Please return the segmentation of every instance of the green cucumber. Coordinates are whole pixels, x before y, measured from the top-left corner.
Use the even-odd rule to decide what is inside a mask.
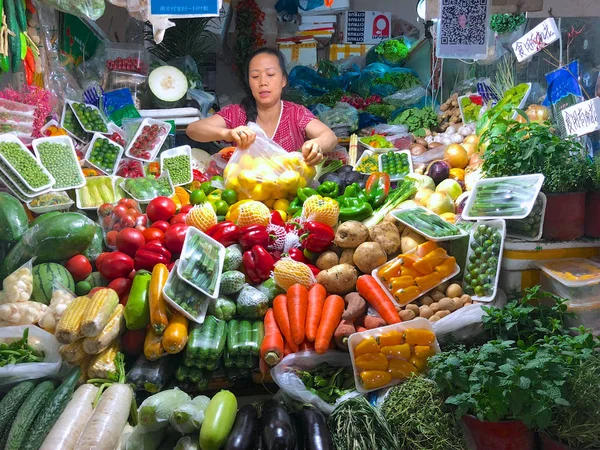
[[[219,321],[215,319],[217,322],[215,336],[211,346],[209,359],[218,360],[222,354],[226,343],[226,333],[227,323],[224,321]]]
[[[239,322],[236,320],[230,320],[227,326],[228,330],[227,331],[227,351],[229,355],[234,356],[238,354],[240,350]]]
[[[247,320],[241,320],[240,325],[239,338],[240,354],[246,355],[250,354],[251,347],[252,333],[251,329],[252,327],[251,323]]]
[[[23,206],[18,199],[11,195],[0,191],[0,241],[7,242],[18,242],[29,227],[27,215]]]
[[[35,387],[35,383],[32,381],[25,381],[20,383],[11,389],[0,402],[0,448],[4,448],[11,427],[16,414],[23,402]]]
[[[15,5],[16,15],[19,26],[22,32],[26,32],[27,30],[27,24],[25,8],[25,2],[22,0],[13,0]]]
[[[227,347],[224,351],[223,358],[224,366],[227,368],[232,368],[234,365],[234,361],[230,354],[229,353]]]
[[[9,433],[5,450],[19,450],[24,442],[29,433],[29,430],[37,415],[44,410],[50,399],[54,391],[54,387],[51,381],[44,381],[34,388],[34,389],[22,404],[16,416]]]
[[[179,366],[176,371],[175,376],[176,380],[182,382],[186,380],[188,378],[189,368],[184,365],[185,366]]]
[[[21,38],[20,36],[21,30],[18,24],[15,0],[4,0],[4,8],[6,16],[7,24],[8,29],[12,32],[8,34],[9,49],[11,68],[11,72],[15,73],[19,71],[22,65],[21,54]]]
[[[262,344],[264,337],[264,323],[261,321],[255,321],[252,325],[252,340],[250,350],[251,355],[256,356],[260,355],[260,348]]]
[[[55,390],[51,397],[47,406],[39,413],[29,431],[28,436],[25,442],[21,447],[22,450],[38,450],[50,430],[66,407],[72,396],[81,372],[80,368],[76,367],[70,371],[63,383]]]

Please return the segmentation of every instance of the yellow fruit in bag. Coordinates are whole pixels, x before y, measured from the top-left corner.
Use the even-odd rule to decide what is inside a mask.
[[[272,192],[278,189],[278,180],[277,176],[273,173],[272,173],[265,175],[265,176],[262,181],[262,185],[267,191]]]
[[[237,192],[238,192],[241,186],[240,185],[237,177],[229,177],[231,178],[227,178],[227,180],[225,184],[226,189],[231,189]]]
[[[292,170],[287,170],[279,177],[278,182],[279,186],[284,190],[289,192],[293,192],[297,191],[300,179],[300,175],[296,172]]]
[[[252,156],[248,154],[243,154],[241,158],[240,157],[239,165],[241,169],[253,169],[255,164],[254,162],[254,158],[252,158]]]
[[[270,218],[270,211],[267,206],[254,198],[252,200],[239,206],[237,221],[237,225],[241,227],[251,225],[268,225]]]
[[[241,170],[238,176],[238,179],[241,189],[248,191],[252,190],[256,183],[256,175],[253,171],[249,170]]]
[[[268,199],[263,201],[263,202],[268,208],[273,209],[273,207],[275,202],[275,198],[270,198]]]
[[[269,190],[265,189],[263,185],[261,184],[256,184],[253,188],[250,194],[250,198],[261,202],[266,200],[269,199],[270,195]]]
[[[297,152],[293,152],[295,153],[290,153],[285,160],[284,164],[284,168],[296,171],[300,168],[302,163],[301,159],[302,157],[301,153]]]
[[[302,175],[308,179],[312,179],[314,178],[316,174],[316,170],[313,166],[309,166],[305,163],[303,163],[302,168]]]
[[[223,176],[225,180],[232,176],[236,175],[240,168],[238,164],[234,163],[228,163],[223,172]]]

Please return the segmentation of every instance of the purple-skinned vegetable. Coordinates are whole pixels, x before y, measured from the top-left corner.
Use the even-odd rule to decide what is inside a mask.
[[[426,174],[433,179],[436,185],[440,183],[449,177],[449,173],[451,168],[450,164],[445,161],[441,160],[437,160],[430,163],[427,169]]]

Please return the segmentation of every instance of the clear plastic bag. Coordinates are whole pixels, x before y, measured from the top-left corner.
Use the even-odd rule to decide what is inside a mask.
[[[426,94],[426,90],[421,86],[417,86],[412,88],[404,90],[397,91],[392,94],[385,97],[384,102],[400,108],[407,108],[416,104],[424,98]]]
[[[273,141],[269,139],[261,128],[256,123],[249,123],[248,127],[256,133],[256,141],[246,150],[237,149],[232,156],[224,171],[225,185],[226,189],[232,189],[244,197],[259,201],[264,201],[270,198],[285,198],[295,195],[298,189],[310,185],[315,174],[315,170],[306,164],[301,153],[297,152],[288,153]]]
[[[40,0],[44,3],[60,11],[82,17],[86,17],[94,21],[100,18],[104,14],[105,8],[104,0]]]
[[[137,392],[139,390],[144,390],[151,393],[159,392],[165,385],[174,372],[177,365],[170,356],[154,361],[149,361],[142,354],[136,361],[134,365],[127,375],[127,382],[131,384]]]
[[[209,397],[203,395],[199,395],[189,402],[184,404],[173,410],[169,418],[169,423],[174,429],[183,434],[189,434],[199,431],[204,419],[205,411],[210,401]]]
[[[341,367],[351,367],[352,363],[347,353],[335,351],[330,351],[322,355],[318,355],[315,351],[304,351],[291,354],[286,357],[271,370],[271,375],[274,381],[286,395],[297,401],[312,404],[325,414],[330,415],[334,410],[336,405],[354,396],[361,395],[357,392],[353,392],[339,398],[334,405],[329,404],[316,395],[309,391],[295,372],[296,369],[308,370],[325,363],[332,366]]]
[[[21,339],[26,328],[29,328],[29,344],[44,352],[44,361],[35,363],[12,364],[0,368],[0,386],[4,386],[31,379],[35,379],[54,376],[60,369],[62,361],[59,351],[59,344],[53,335],[35,326],[27,325],[25,326],[12,326],[0,328],[0,342],[11,341]]]
[[[339,137],[345,137],[350,136],[351,133],[358,129],[359,121],[359,115],[358,110],[347,103],[343,102],[339,102],[335,107],[319,116],[319,119],[329,127]]]
[[[3,289],[0,293],[0,304],[11,303],[27,302],[31,297],[33,289],[33,283],[32,268],[35,257],[28,261],[4,279],[2,285]]]
[[[185,392],[177,388],[163,391],[153,395],[144,400],[138,409],[139,426],[143,427],[147,431],[154,431],[165,428],[169,425],[169,418],[172,411],[191,401],[190,396]]]
[[[49,333],[54,333],[57,324],[68,306],[75,298],[75,294],[61,284],[55,281],[53,284],[53,293],[48,307],[45,312],[39,320],[37,324]]]
[[[189,96],[193,99],[198,103],[200,107],[201,117],[203,118],[207,117],[210,110],[215,101],[215,96],[212,94],[199,89],[189,89],[188,92]]]
[[[191,436],[184,436],[179,439],[176,444],[174,450],[200,450],[199,443],[199,439],[197,435],[193,435]]]

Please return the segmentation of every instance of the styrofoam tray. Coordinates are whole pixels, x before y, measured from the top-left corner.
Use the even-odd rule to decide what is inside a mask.
[[[68,210],[75,202],[72,200],[70,198],[65,192],[60,192],[61,196],[64,196],[67,201],[66,202],[52,205],[38,206],[32,206],[31,203],[34,199],[30,199],[30,200],[27,204],[28,209],[32,212],[36,214],[41,214],[54,211]],[[52,195],[58,195],[57,193]]]
[[[67,109],[67,107],[72,108],[70,106],[66,101],[63,106],[63,108],[60,123],[60,127],[61,127],[67,131],[68,135],[72,137],[74,139],[82,143],[84,143],[88,141],[86,140],[89,136],[89,134],[84,131],[82,132],[86,135],[83,137],[79,137],[69,130],[64,126],[64,122]],[[75,117],[76,123],[79,123],[74,113],[71,108],[71,114],[72,113]]]
[[[394,305],[398,306],[403,307],[421,297],[437,287],[438,286],[450,280],[457,275],[460,271],[460,267],[456,263],[455,270],[447,277],[442,279],[440,283],[436,285],[425,291],[421,292],[413,298],[404,304],[400,304],[395,298],[388,288],[385,282],[381,280],[378,273],[381,268],[386,265],[391,263],[402,256],[402,255],[397,256],[397,257],[374,269],[371,274],[376,281],[383,290]]]
[[[225,247],[220,243],[198,229],[194,227],[188,227],[180,259],[181,263],[178,267],[177,274],[181,279],[196,289],[212,298],[217,298],[219,294],[222,272],[225,254]],[[217,276],[214,292],[207,292],[202,288],[193,284],[193,283],[185,278],[182,273],[182,267],[185,267],[189,261],[189,259],[193,252],[189,247],[190,238],[194,235],[200,235],[204,240],[209,242],[213,246],[217,247],[218,251],[218,257],[217,266],[215,269]]]
[[[102,113],[96,106],[84,103],[85,102],[79,102],[71,100],[66,100],[80,125],[83,130],[87,133],[99,133],[106,134],[108,131],[108,123]],[[94,110],[97,112],[100,118],[106,127],[107,131],[105,133],[101,130],[95,130],[86,128],[79,116],[76,112],[73,106],[76,104],[81,104]]]
[[[164,161],[167,159],[182,155],[186,155],[188,157],[190,166],[189,175],[185,182],[177,184],[173,183],[171,178],[171,182],[173,186],[180,186],[188,184],[193,181],[193,174],[191,152],[191,148],[188,144],[183,146],[178,147],[162,152],[160,156],[160,168],[161,172],[166,170],[164,166]]]
[[[592,260],[584,258],[568,258],[559,260],[541,261],[536,264],[540,269],[550,277],[566,287],[573,288],[579,288],[592,285],[596,285],[600,283],[600,264]],[[587,279],[577,280],[575,279],[571,280],[564,277],[560,277],[558,273],[551,269],[552,265],[556,265],[563,269],[561,272],[569,272],[573,275],[573,265],[578,263],[583,263],[595,268],[597,273]],[[577,277],[583,276],[580,271]],[[591,273],[587,272],[586,275]]]
[[[375,153],[369,150],[365,150],[359,159],[354,167],[354,171],[358,171],[355,169],[360,166],[361,162],[368,157],[373,155]],[[375,172],[358,172],[367,175],[374,173]],[[378,158],[378,165],[379,163],[379,156]]]
[[[136,132],[129,143],[125,153],[127,157],[145,162],[149,162],[155,159],[157,155],[165,141],[168,135],[171,130],[171,124],[167,122],[159,120],[149,119],[143,119],[140,124]],[[155,125],[153,124],[159,125],[165,127],[166,131],[158,140],[150,153],[150,159],[145,159],[134,156],[131,154],[131,150],[135,143],[137,139],[142,133],[143,127],[147,125]]]
[[[77,185],[67,186],[56,188],[53,186],[52,191],[62,191],[72,189],[77,189],[84,186],[86,182],[85,178],[79,163],[72,139],[68,136],[55,136],[51,137],[47,137],[36,139],[32,142],[32,145],[35,155],[41,163],[41,156],[38,149],[39,145],[47,142],[60,144],[68,146],[71,151],[72,157],[77,168],[80,181]]]
[[[494,219],[496,220],[479,221],[474,225],[470,232],[466,263],[467,265],[464,271],[466,275],[467,271],[467,268],[470,263],[471,255],[475,252],[472,248],[472,244],[474,241],[473,235],[476,231],[479,225],[483,224],[494,228],[500,231],[501,239],[499,253],[497,256],[498,261],[496,271],[493,289],[491,295],[487,296],[478,296],[474,294],[470,296],[473,300],[485,302],[489,302],[493,301],[497,293],[503,254],[504,244],[506,236],[506,222],[502,219]],[[463,274],[463,285],[465,285],[464,278]]]
[[[375,389],[365,389],[362,385],[359,374],[360,372],[355,363],[354,348],[362,341],[367,338],[372,337],[376,338],[387,333],[394,331],[403,331],[409,329],[422,329],[434,331],[430,321],[423,318],[415,318],[415,319],[365,331],[351,334],[348,341],[348,345],[350,356],[352,362],[355,384],[357,391],[363,394],[395,385],[401,383],[403,379],[394,379],[386,385]],[[437,337],[431,345],[434,349],[436,354],[441,352]]]
[[[141,204],[147,204],[151,201],[157,197],[153,197],[148,199],[141,199],[134,196],[129,190],[125,188],[125,183],[127,179],[122,178],[120,183],[118,183],[119,188],[123,190],[127,195]],[[170,198],[175,193],[173,185],[169,175],[168,169],[167,171],[162,172],[160,176],[156,179],[160,179],[166,177],[169,182],[169,186],[171,187],[171,191]]]
[[[462,218],[469,220],[485,220],[508,219],[522,219],[526,217],[530,214],[544,181],[544,177],[541,173],[529,175],[493,178],[485,178],[477,181],[473,188],[462,213]],[[503,186],[509,186],[513,180],[527,180],[532,184],[532,188],[528,189],[527,192],[530,196],[521,202],[522,208],[522,212],[517,214],[509,214],[494,216],[478,216],[470,213],[472,208],[478,196],[478,191],[480,187],[487,185],[501,182]]]
[[[361,139],[362,139],[366,137],[370,137],[371,136],[366,136],[358,139],[358,143],[364,147],[366,149],[375,153],[379,153],[379,154],[388,152],[389,151],[398,151],[401,149],[398,149],[392,146],[393,147],[381,148],[376,148],[362,142]]]
[[[15,190],[20,193],[20,195],[26,198],[31,199],[37,196],[50,191],[49,188],[39,192],[35,192],[31,190],[26,186],[23,185],[19,178],[14,172],[11,167],[7,165],[0,159],[0,165],[5,167],[0,167],[0,171],[3,175],[5,180],[7,180],[13,190]]]
[[[81,192],[82,188],[78,188],[80,189],[75,190],[76,196],[76,205],[78,209],[83,210],[91,210],[96,211],[101,204],[106,203],[104,202],[97,205],[86,207],[81,206],[81,198],[80,200]],[[87,180],[97,178],[104,178],[111,179],[111,184],[113,192],[113,202],[109,202],[114,204],[117,200],[116,183],[116,179],[108,176],[101,176],[97,177],[86,177],[86,184]]]
[[[470,124],[477,123],[477,119],[473,122],[468,122],[465,120],[463,107],[462,103],[462,99],[467,98],[473,103],[470,99],[470,97],[476,95],[480,95],[477,93],[470,93],[468,94],[457,97],[459,98],[457,99],[463,124]]]
[[[123,155],[124,150],[122,146],[110,139],[103,134],[98,132],[94,134],[92,140],[89,144],[86,151],[85,155],[85,159],[87,163],[103,173],[113,177],[115,175],[121,159]],[[90,161],[89,158],[90,157],[94,147],[94,143],[99,139],[103,139],[109,141],[113,145],[118,147],[119,151],[118,155],[112,168],[112,172],[108,172]]]
[[[390,181],[394,181],[403,180],[405,176],[413,172],[412,158],[409,150],[403,150],[397,151],[399,150],[388,149],[396,153],[401,153],[407,155],[408,167],[409,170],[407,174],[401,176],[388,174],[390,177]],[[384,152],[379,154],[378,163],[379,171],[381,172],[388,173],[383,171],[383,162],[382,157],[388,152]]]
[[[36,106],[34,106],[5,99],[0,99],[0,111],[5,112],[17,112],[22,115],[27,115],[33,118],[36,110]]]
[[[20,125],[33,126],[34,121],[34,117],[28,114],[14,111],[4,111],[0,107],[0,123],[4,123]]]
[[[546,195],[541,191],[538,196],[541,200],[542,204],[541,215],[540,223],[538,233],[533,237],[520,234],[516,231],[511,231],[510,226],[511,219],[507,222],[507,236],[527,241],[537,241],[541,239],[543,234],[543,227],[545,218],[545,214],[547,203],[547,199]],[[523,218],[518,220],[524,220]],[[529,215],[533,214],[533,210],[531,214]],[[535,208],[535,201],[534,206]]]
[[[190,284],[178,276],[178,271],[179,261],[178,259],[170,272],[166,283],[163,290],[163,295],[166,301],[174,308],[190,320],[200,324],[204,322],[210,301],[208,297],[195,286]],[[178,303],[167,294],[174,278],[176,278],[188,288],[198,293],[198,295],[206,297],[201,307],[197,316],[192,315],[178,304]]]
[[[23,144],[18,137],[10,134],[7,134],[0,136],[0,142],[9,142],[18,144],[45,175],[49,178],[50,182],[47,184],[37,188],[33,188],[21,175],[1,153],[0,158],[12,171],[27,188],[36,193],[49,190],[56,181],[53,177],[41,163],[38,159],[35,158],[27,148]]]
[[[4,184],[11,193],[13,195],[20,200],[25,203],[31,200],[33,197],[24,196],[21,191],[17,189],[16,185],[3,173],[5,172],[0,171],[0,182]]]
[[[468,235],[468,233],[452,224],[448,224],[455,227],[459,233],[459,234],[451,236],[440,237],[436,237],[424,232],[398,216],[402,211],[415,210],[422,210],[429,215],[436,215],[434,213],[421,206],[416,207],[402,208],[392,211],[391,214],[400,222],[428,239],[428,240],[436,242],[442,242],[460,239]]]

